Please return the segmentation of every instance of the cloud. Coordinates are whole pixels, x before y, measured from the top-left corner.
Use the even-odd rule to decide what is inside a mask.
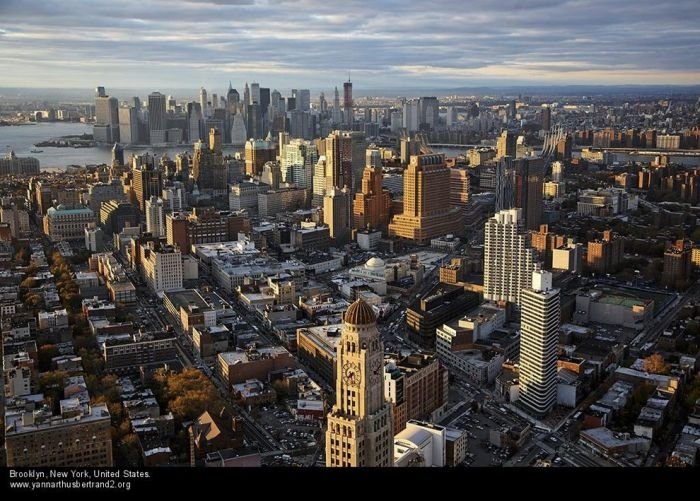
[[[194,88],[255,80],[274,88],[309,87],[316,90],[328,89],[344,79],[350,70],[357,88],[452,86],[522,83],[673,83],[700,83],[700,11],[695,0],[677,0],[671,9],[651,0],[499,0],[435,0],[429,3],[401,0],[359,0],[341,3],[324,0],[122,0],[0,0],[0,72],[5,86],[42,86],[47,82],[68,87],[171,87]]]

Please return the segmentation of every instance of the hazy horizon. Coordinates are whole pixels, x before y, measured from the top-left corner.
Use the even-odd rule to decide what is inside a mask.
[[[602,0],[571,3],[565,0],[506,0],[496,3],[485,0],[438,0],[430,4],[392,0],[346,2],[338,5],[318,0],[189,0],[178,2],[159,0],[65,0],[59,3],[36,0],[3,0],[0,4],[0,70],[6,87],[40,87],[45,81],[66,88],[88,88],[100,85],[117,89],[155,89],[176,86],[181,89],[224,88],[230,79],[239,92],[246,81],[277,89],[291,88],[330,89],[346,80],[349,72],[358,89],[394,89],[400,81],[413,89],[545,85],[631,85],[635,84],[694,85],[700,83],[700,60],[693,56],[700,48],[700,13],[696,0],[679,0],[667,9],[650,0],[626,0],[610,4]]]

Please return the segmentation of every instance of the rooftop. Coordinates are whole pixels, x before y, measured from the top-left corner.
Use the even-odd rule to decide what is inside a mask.
[[[23,409],[19,411],[7,409],[5,416],[6,436],[18,435],[18,434],[35,432],[48,429],[87,423],[93,421],[105,420],[109,423],[110,417],[106,404],[98,404],[96,405],[88,406],[85,412],[71,417],[63,417],[59,415],[51,415],[50,410],[45,407],[39,409],[32,412],[25,412]]]
[[[338,324],[331,325],[308,327],[297,330],[297,333],[302,333],[312,339],[313,339],[316,345],[324,349],[330,355],[335,356],[336,348],[340,341],[342,330],[342,326]]]
[[[176,309],[184,308],[185,309],[192,309],[196,308],[201,310],[210,309],[210,306],[196,289],[186,289],[186,290],[171,292],[164,292],[164,294]]]
[[[359,299],[352,303],[346,312],[344,320],[346,324],[357,325],[368,325],[376,323],[376,316],[371,306],[367,304],[364,300]]]
[[[253,362],[262,358],[273,358],[288,353],[286,349],[274,346],[276,347],[264,347],[246,351],[240,350],[221,353],[218,355],[228,366]]]
[[[581,431],[581,437],[599,444],[607,449],[621,447],[636,444],[645,444],[649,442],[649,439],[628,435],[630,434],[618,434],[605,427],[600,427]]]

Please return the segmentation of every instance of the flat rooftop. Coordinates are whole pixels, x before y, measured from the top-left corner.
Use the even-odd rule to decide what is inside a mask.
[[[649,442],[648,439],[639,437],[631,436],[628,438],[620,434],[615,433],[609,429],[604,427],[599,427],[581,431],[581,437],[601,445],[606,448],[613,448],[636,444],[644,444]]]
[[[335,356],[336,348],[340,341],[342,329],[342,324],[308,327],[296,330],[298,334],[301,333],[311,339],[319,347],[323,349],[331,356]]]
[[[187,290],[171,292],[165,292],[164,294],[177,309],[183,308],[187,309],[191,306],[204,310],[210,308],[209,304],[205,301],[197,290],[193,289],[187,289]]]
[[[33,422],[25,424],[23,421],[23,411],[7,410],[5,417],[5,430],[6,436],[11,436],[56,428],[88,423],[93,421],[110,420],[110,416],[106,404],[97,404],[87,408],[87,413],[64,419],[61,415],[49,416],[44,410],[34,411],[33,416]]]
[[[258,355],[262,358],[267,357],[275,357],[287,353],[287,350],[281,347],[275,347],[267,347],[257,348],[257,350],[251,353],[242,350],[220,353],[219,356],[229,365],[233,365],[245,363],[254,362],[255,358],[251,359],[251,354],[254,356]]]

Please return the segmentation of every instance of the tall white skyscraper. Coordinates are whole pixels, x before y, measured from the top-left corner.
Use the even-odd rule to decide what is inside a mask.
[[[165,220],[163,200],[154,196],[153,196],[145,202],[146,223],[146,230],[156,237],[161,237],[165,236]]]
[[[519,398],[524,407],[536,417],[543,417],[551,411],[557,399],[557,355],[558,333],[560,322],[560,290],[552,288],[552,273],[538,269],[532,273],[532,287],[523,290],[522,295],[519,379]]]
[[[139,127],[137,110],[133,107],[127,107],[119,108],[118,114],[119,120],[120,141],[125,144],[135,144],[139,142]]]
[[[118,102],[117,98],[104,95],[99,95],[100,91],[98,89],[98,95],[95,99],[95,124],[93,128],[93,134],[96,142],[101,143],[112,143],[120,141]],[[104,94],[104,88],[101,88],[101,94]]]
[[[403,106],[403,127],[409,132],[416,132],[419,128],[421,111],[420,100],[418,99],[413,99],[405,102]]]
[[[207,92],[205,88],[201,86],[200,91],[200,107],[201,113],[204,117],[208,116],[207,97]],[[191,138],[191,142],[193,142],[192,140]]]
[[[498,211],[485,225],[484,290],[484,299],[494,301],[508,301],[519,305],[521,301],[521,290],[531,284],[531,278],[534,265],[534,251],[526,246],[527,237],[522,219],[521,208]]]

